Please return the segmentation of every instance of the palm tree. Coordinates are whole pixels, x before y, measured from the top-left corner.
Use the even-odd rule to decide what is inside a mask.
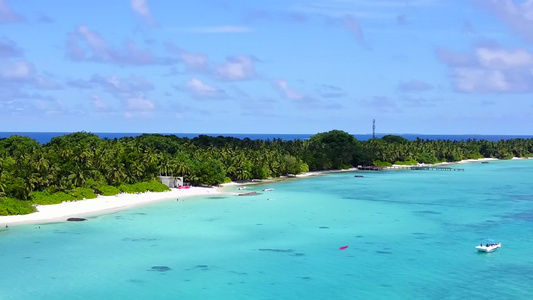
[[[69,175],[68,178],[76,187],[83,187],[88,179],[89,179],[91,174],[91,170],[85,169],[84,169],[82,165],[78,164],[77,163],[73,170],[71,170]]]
[[[104,175],[106,179],[110,185],[117,185],[123,182],[126,177],[125,169],[124,168],[124,164],[119,162],[117,162],[113,164],[108,166],[105,174]]]

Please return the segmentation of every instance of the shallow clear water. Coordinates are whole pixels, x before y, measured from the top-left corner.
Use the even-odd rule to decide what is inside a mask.
[[[13,226],[0,232],[0,299],[217,299],[462,299],[485,298],[490,294],[492,299],[532,299],[533,292],[533,160],[462,164],[465,172],[427,171],[393,171],[356,173],[365,176],[357,179],[353,173],[341,173],[271,184],[275,191],[262,192],[263,185],[247,189],[260,191],[260,195],[247,197],[227,196],[187,198],[95,217],[86,222]],[[478,254],[474,247],[487,237],[502,241],[503,247],[494,253]],[[349,249],[338,250],[347,244]]]

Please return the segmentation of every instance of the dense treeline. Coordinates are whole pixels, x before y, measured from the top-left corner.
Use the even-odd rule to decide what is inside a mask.
[[[183,176],[185,181],[194,185],[214,185],[233,180],[261,179],[316,170],[341,169],[359,165],[386,165],[394,163],[433,163],[445,161],[458,161],[463,159],[490,157],[506,159],[515,156],[522,157],[531,156],[533,152],[533,140],[517,139],[494,142],[483,140],[451,141],[417,139],[412,142],[396,135],[361,142],[346,132],[335,130],[325,133],[320,133],[307,140],[255,140],[201,135],[195,139],[181,138],[172,135],[146,134],[134,138],[126,137],[119,139],[102,139],[91,133],[81,132],[53,138],[49,143],[42,145],[29,137],[15,136],[0,140],[0,215],[32,211],[31,204],[96,197],[95,193],[106,195],[126,192],[162,189],[156,182],[159,175]],[[147,186],[139,187],[140,183],[149,183]]]

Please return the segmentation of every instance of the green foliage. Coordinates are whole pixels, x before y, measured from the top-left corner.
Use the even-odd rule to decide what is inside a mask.
[[[484,158],[483,155],[482,155],[479,153],[472,153],[468,155],[467,158],[470,159],[480,159]]]
[[[259,179],[264,179],[268,178],[269,174],[269,168],[265,166],[261,166],[253,165],[251,171],[252,178]]]
[[[170,189],[165,185],[159,182],[155,181],[152,181],[148,182],[142,182],[131,184],[121,184],[118,188],[121,192],[128,193],[142,193],[150,191],[151,192],[160,192],[169,191]]]
[[[94,177],[101,177],[99,178],[88,178],[83,186],[91,189],[94,191],[98,191],[98,188],[102,186],[106,186],[106,181],[102,178],[104,177],[96,176]],[[100,175],[102,174],[97,174]]]
[[[290,155],[285,155],[283,158],[283,164],[284,168],[282,170],[282,175],[293,174],[298,174],[302,171],[300,171],[302,162],[295,157]]]
[[[97,196],[92,189],[88,188],[83,188],[79,187],[70,191],[69,194],[73,196],[76,200],[91,199],[97,198]]]
[[[392,135],[361,142],[346,132],[334,130],[314,135],[308,140],[255,140],[226,137],[214,137],[203,135],[193,139],[182,138],[172,135],[147,134],[137,137],[127,137],[112,140],[101,139],[95,134],[81,132],[54,138],[47,144],[41,145],[31,138],[15,136],[0,140],[0,197],[23,199],[31,199],[30,203],[57,203],[74,200],[73,196],[65,194],[71,192],[79,199],[94,197],[91,192],[79,188],[88,188],[104,195],[112,195],[122,191],[133,193],[166,190],[166,186],[147,184],[163,174],[173,176],[183,176],[186,183],[202,185],[214,185],[231,180],[261,179],[316,170],[343,169],[358,165],[370,165],[386,166],[395,162],[400,164],[433,163],[473,158],[492,157],[502,159],[517,157],[529,157],[533,155],[533,139],[514,139],[495,142],[483,140],[452,141],[446,140],[426,140],[418,139],[411,141]]]
[[[118,186],[118,189],[123,193],[130,193],[130,194],[146,192],[146,190],[142,190],[138,184],[129,184],[123,183]]]
[[[309,172],[309,167],[307,163],[301,162],[299,165],[299,172],[297,174],[308,172]]]
[[[226,172],[224,166],[220,161],[213,159],[208,159],[199,163],[196,168],[196,173],[197,183],[211,186],[220,184],[224,182],[226,177]]]
[[[31,213],[36,211],[35,207],[32,206],[28,201],[24,201],[12,198],[0,198],[0,216],[15,215],[22,215]]]
[[[37,141],[28,137],[22,136],[14,135],[4,139],[0,139],[0,149],[6,150],[8,154],[13,157],[19,157],[23,155],[31,152],[35,149],[39,149],[41,146]]]
[[[354,165],[359,163],[361,155],[361,146],[354,136],[346,132],[337,130],[333,130],[331,131],[317,134],[311,137],[309,151],[310,149],[309,166],[312,169],[342,169],[344,165]]]
[[[433,164],[440,162],[439,161],[433,152],[421,152],[423,153],[419,153],[416,157],[416,160],[422,163],[426,163]]]
[[[26,184],[25,180],[21,177],[16,177],[10,174],[2,176],[2,184],[5,195],[13,198],[22,199],[26,199],[28,195],[28,192],[26,188]]]
[[[393,163],[396,165],[417,165],[419,162],[413,159],[405,161],[397,161]]]
[[[140,184],[142,188],[146,189],[147,191],[154,192],[161,192],[170,191],[170,188],[167,186],[157,181],[154,180],[149,182],[142,182],[137,184]]]
[[[377,160],[373,162],[374,167],[375,166],[384,167],[388,167],[392,166],[392,163],[386,162],[384,162],[380,160]]]
[[[50,194],[46,192],[33,192],[30,197],[31,203],[36,204],[42,205],[57,204],[68,201],[72,201],[76,199],[73,195],[67,194],[63,192],[58,192],[51,194]]]
[[[396,143],[405,144],[409,142],[410,141],[400,136],[392,135],[386,135],[382,137],[382,140],[386,141],[388,143]]]
[[[114,186],[104,185],[96,188],[97,193],[103,196],[111,196],[119,194],[122,191],[116,187]]]

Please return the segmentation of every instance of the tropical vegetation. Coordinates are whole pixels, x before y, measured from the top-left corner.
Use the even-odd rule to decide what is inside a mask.
[[[393,164],[405,164],[451,162],[465,159],[527,157],[533,155],[533,139],[502,140],[495,142],[484,140],[470,140],[462,141],[417,139],[412,141],[393,135],[362,141],[343,131],[334,130],[314,135],[308,140],[257,140],[201,135],[192,139],[178,137],[174,135],[146,134],[136,137],[126,137],[119,139],[103,139],[92,133],[80,132],[52,138],[50,142],[43,145],[30,137],[13,136],[0,140],[0,215],[31,213],[34,209],[33,205],[93,198],[99,195],[113,195],[121,192],[134,193],[149,191],[161,191],[169,188],[159,183],[159,176],[179,176],[192,185],[217,185],[225,182],[267,178],[318,170],[344,169],[360,165],[387,166]]]

